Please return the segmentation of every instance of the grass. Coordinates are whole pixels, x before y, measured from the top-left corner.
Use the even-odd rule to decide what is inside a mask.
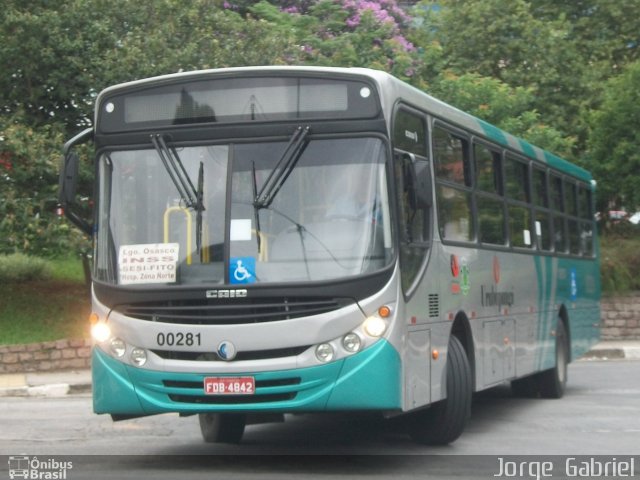
[[[89,336],[88,318],[90,311],[90,296],[85,284],[81,257],[52,260],[27,258],[24,263],[33,264],[35,259],[46,265],[38,275],[16,275],[17,271],[30,270],[25,267],[16,267],[20,260],[11,259],[7,261],[7,257],[0,257],[0,265],[14,265],[9,271],[0,269],[0,341],[0,345],[29,343],[55,340],[65,338],[83,338]]]
[[[0,282],[3,284],[21,282],[38,279],[46,279],[50,277],[52,272],[51,266],[49,262],[43,259],[35,257],[31,257],[23,254],[18,253],[16,254],[0,256]]]

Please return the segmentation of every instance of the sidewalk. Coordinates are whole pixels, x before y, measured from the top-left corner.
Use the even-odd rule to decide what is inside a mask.
[[[54,372],[32,372],[26,373],[4,374],[0,375],[0,397],[61,397],[70,394],[87,393],[91,391],[91,372],[88,368],[83,370],[74,370]]]
[[[91,392],[91,373],[89,369],[55,372],[40,372],[9,374],[0,374],[0,397],[61,397],[72,394],[87,393]],[[640,341],[603,341],[593,347],[580,361],[640,359]]]
[[[603,341],[597,344],[586,354],[582,358],[582,360],[598,360],[621,359],[640,359],[640,341],[625,340],[627,341]]]

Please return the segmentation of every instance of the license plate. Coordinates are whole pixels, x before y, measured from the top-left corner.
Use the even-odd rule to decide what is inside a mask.
[[[205,377],[204,382],[204,393],[207,395],[251,395],[255,394],[255,379],[252,377]]]

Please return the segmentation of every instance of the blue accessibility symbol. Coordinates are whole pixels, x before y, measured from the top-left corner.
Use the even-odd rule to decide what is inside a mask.
[[[230,283],[235,284],[243,284],[254,283],[256,279],[255,275],[256,261],[254,257],[231,257],[229,267],[229,275]]]
[[[573,302],[577,299],[578,291],[577,272],[575,268],[570,269],[570,297]]]

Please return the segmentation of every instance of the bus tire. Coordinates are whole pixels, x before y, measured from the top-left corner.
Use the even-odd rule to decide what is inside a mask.
[[[236,444],[241,441],[244,431],[246,423],[246,416],[243,414],[229,414],[207,413],[201,413],[199,416],[199,422],[203,440],[208,443],[229,443]]]
[[[567,332],[563,321],[559,319],[556,331],[556,343],[555,354],[556,360],[554,368],[541,372],[538,376],[538,385],[540,394],[542,398],[550,398],[557,399],[563,396],[566,388],[569,358],[569,345]]]
[[[412,414],[411,423],[409,430],[410,437],[418,443],[429,445],[443,445],[451,443],[461,435],[470,416],[472,395],[472,374],[470,364],[465,350],[458,337],[450,336],[446,370],[447,398],[435,403],[429,408]]]

